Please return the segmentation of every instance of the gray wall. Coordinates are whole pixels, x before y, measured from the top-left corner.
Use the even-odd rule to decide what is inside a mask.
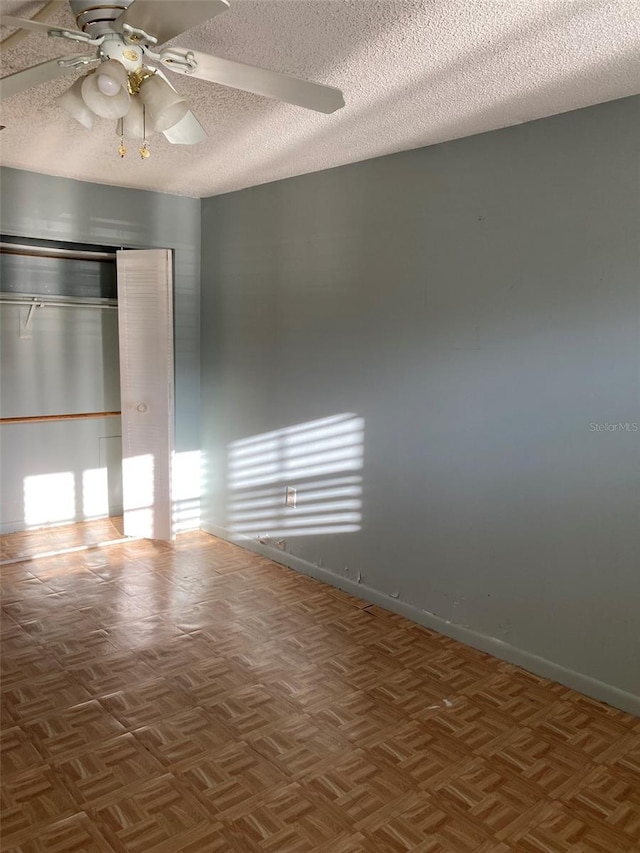
[[[0,172],[1,191],[0,228],[4,234],[33,238],[129,248],[174,248],[174,286],[176,401],[176,451],[186,456],[200,450],[200,341],[199,328],[200,272],[200,200],[75,181],[3,168]],[[10,464],[16,452],[33,456],[30,474],[69,470],[74,458],[78,476],[85,466],[102,467],[112,458],[116,448],[112,438],[117,424],[97,421],[98,434],[89,427],[65,424],[54,427],[44,424],[38,431],[32,426],[3,426],[1,434],[5,489],[13,488],[16,478]],[[3,529],[18,529],[24,520],[2,517]],[[198,496],[196,487],[189,503],[197,527],[193,505]],[[15,511],[13,498],[10,494],[7,499]],[[4,416],[15,414],[5,407]],[[82,448],[81,459],[73,450]],[[62,374],[59,378],[62,387],[65,378]]]
[[[203,526],[262,551],[257,539],[286,562],[491,651],[634,711],[640,710],[640,431],[638,359],[640,195],[638,185],[639,98],[631,98],[483,135],[275,183],[203,201],[202,335],[203,447],[207,477]],[[362,466],[335,463],[330,441],[307,441],[306,451],[319,464],[305,477],[294,477],[286,428],[347,412],[364,420]],[[315,484],[314,520],[306,535],[293,535]],[[298,486],[298,509],[284,508],[284,485]],[[344,523],[345,532],[323,533],[323,519]],[[253,475],[241,489],[231,488],[238,471]],[[340,479],[338,500],[325,480]],[[261,443],[233,444],[266,433]],[[628,423],[629,431],[605,426]]]

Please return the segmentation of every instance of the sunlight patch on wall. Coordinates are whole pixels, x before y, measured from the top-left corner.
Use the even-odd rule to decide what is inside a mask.
[[[137,456],[124,458],[122,463],[123,469],[123,481],[127,481],[128,487],[123,493],[123,510],[128,516],[137,536],[144,538],[154,538],[154,459],[153,454],[143,454]]]
[[[173,532],[178,533],[188,530],[198,529],[200,524],[200,502],[202,485],[201,456],[200,450],[175,453],[173,462],[172,479]]]
[[[28,476],[24,478],[24,514],[25,524],[28,528],[58,524],[71,521],[75,518],[76,512],[75,480],[73,472],[61,472],[48,474]]]
[[[83,518],[88,519],[109,516],[108,472],[106,468],[86,469],[82,475],[82,506]]]
[[[360,529],[362,517],[362,477],[354,472],[361,470],[363,462],[364,420],[350,412],[293,426],[234,442],[229,447],[228,470],[228,527],[233,532],[254,538],[355,532]],[[296,493],[296,508],[285,505],[285,487],[295,488]]]

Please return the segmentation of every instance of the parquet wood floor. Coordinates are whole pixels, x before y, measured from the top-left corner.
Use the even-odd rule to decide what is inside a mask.
[[[184,534],[172,545],[142,541],[2,566],[2,851],[115,853],[376,853],[629,853],[640,850],[640,720],[622,713],[205,534]],[[33,554],[28,534],[4,537],[4,554]],[[87,532],[65,527],[53,537],[58,548],[85,539]]]
[[[27,561],[41,554],[61,550],[95,545],[112,540],[118,540],[123,538],[121,518],[106,518],[96,521],[86,522],[36,530],[22,533],[0,536],[0,564],[19,560]]]

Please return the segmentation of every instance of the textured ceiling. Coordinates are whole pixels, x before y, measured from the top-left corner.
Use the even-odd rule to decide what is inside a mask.
[[[193,196],[207,196],[368,158],[466,136],[634,94],[640,92],[640,2],[636,0],[304,0],[231,0],[231,10],[181,36],[173,43],[339,87],[344,91],[347,106],[333,115],[318,114],[180,75],[171,75],[173,85],[187,98],[210,138],[193,147],[169,145],[161,135],[151,136],[152,157],[143,162],[134,152],[119,160],[113,122],[99,119],[90,133],[54,104],[54,98],[72,83],[73,77],[45,84],[6,100],[2,108],[1,160],[4,165],[96,182],[164,191]],[[79,52],[72,43],[31,34],[16,47],[3,53],[2,75],[68,52]],[[3,12],[30,18],[44,3],[1,1]],[[66,5],[50,21],[61,26],[74,24]],[[3,28],[2,39],[12,31]]]

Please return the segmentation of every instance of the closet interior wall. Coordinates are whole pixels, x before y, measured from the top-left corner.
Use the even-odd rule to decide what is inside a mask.
[[[1,527],[2,533],[122,513],[120,417],[112,415],[120,410],[118,331],[114,252],[56,246],[52,242],[3,238],[0,256],[1,289],[0,298],[1,354],[0,383],[0,445],[2,456]]]

